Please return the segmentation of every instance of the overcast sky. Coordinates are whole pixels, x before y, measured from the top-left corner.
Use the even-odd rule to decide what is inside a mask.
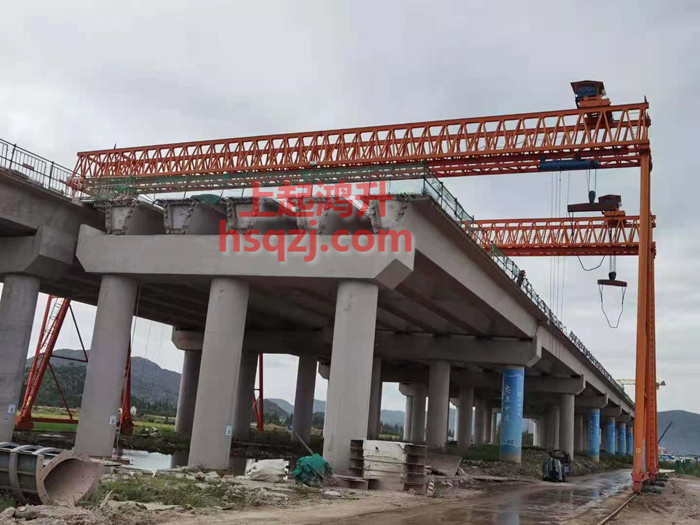
[[[440,1],[247,1],[243,2],[127,1],[113,2],[40,1],[5,3],[0,38],[0,137],[72,168],[77,151],[144,144],[569,108],[575,106],[569,82],[582,79],[603,80],[613,104],[650,100],[653,163],[653,211],[658,217],[657,298],[658,376],[669,384],[659,392],[659,408],[700,411],[695,393],[700,367],[698,324],[700,319],[700,247],[697,242],[699,179],[697,138],[699,117],[700,3],[689,1],[488,2]],[[607,275],[607,261],[596,271],[585,273],[577,260],[519,259],[539,293],[548,301],[616,378],[634,378],[637,259],[619,259],[617,276],[630,282],[619,329],[609,329],[602,311],[596,280]],[[535,174],[448,180],[446,184],[476,218],[547,217],[561,214],[567,202],[585,202],[587,189],[584,172],[569,175]],[[138,319],[135,352],[179,372],[183,355],[170,344],[170,327]],[[620,193],[627,213],[638,213],[638,170],[598,171],[598,194]],[[266,395],[293,401],[296,357],[265,357]],[[89,343],[95,311],[92,307],[76,305],[83,335]],[[403,409],[403,399],[394,385],[385,385],[383,408]],[[620,297],[609,291],[604,304],[614,322],[620,310]],[[59,346],[78,348],[77,337],[71,328],[62,335]],[[38,306],[33,349],[45,301],[43,295]],[[316,397],[324,400],[326,384],[319,376]],[[581,261],[589,268],[600,262],[595,258]],[[560,200],[561,210],[553,210],[552,202]]]

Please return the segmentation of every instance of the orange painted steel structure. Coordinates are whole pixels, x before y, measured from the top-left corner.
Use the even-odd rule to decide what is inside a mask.
[[[74,418],[63,392],[57,376],[50,362],[52,357],[85,363],[89,360],[84,348],[84,359],[79,359],[53,355],[56,343],[66,317],[70,310],[71,300],[50,295],[48,298],[32,365],[28,376],[26,389],[22,404],[16,420],[15,427],[19,429],[32,429],[34,423],[55,423],[78,424],[78,419]],[[69,418],[34,417],[32,413],[38,394],[47,370],[51,373]],[[125,387],[122,393],[121,410],[119,421],[121,432],[125,434],[130,434],[133,428],[133,424],[130,411],[131,403],[130,391],[131,387],[131,348],[129,347],[125,372],[126,376]]]
[[[637,379],[635,383],[635,442],[633,479],[635,492],[640,492],[644,481],[655,478],[659,473],[658,449],[657,395],[655,313],[655,293],[654,262],[656,250],[652,237],[652,230],[655,226],[655,216],[650,214],[650,179],[648,173],[642,175],[642,185],[648,186],[641,191],[643,216],[628,216],[621,212],[606,213],[605,217],[575,217],[542,219],[474,220],[474,224],[478,225],[487,235],[481,237],[481,244],[486,250],[492,243],[508,256],[638,255],[640,263],[640,294],[645,293],[646,300],[638,302]],[[644,245],[640,237],[643,221],[646,229]],[[642,280],[646,289],[642,292]],[[646,459],[646,472],[643,464]]]
[[[585,81],[572,84],[577,96],[577,108],[573,109],[491,117],[444,120],[411,124],[367,127],[304,133],[295,133],[81,152],[68,185],[78,194],[96,195],[111,187],[131,194],[206,189],[245,188],[257,183],[263,186],[281,185],[287,182],[353,182],[357,180],[390,180],[420,178],[426,175],[441,177],[523,173],[581,168],[582,163],[597,168],[639,167],[641,172],[641,191],[638,233],[639,275],[637,322],[635,429],[633,476],[635,491],[640,491],[644,481],[657,475],[658,469],[654,461],[649,462],[645,472],[643,450],[646,440],[649,455],[655,451],[655,368],[654,301],[651,234],[652,218],[650,207],[651,157],[648,129],[651,124],[647,102],[614,106],[605,98],[602,83]],[[595,94],[578,90],[584,84],[594,85]]]
[[[640,103],[605,107],[604,111],[582,108],[491,117],[446,120],[407,124],[264,136],[80,152],[69,186],[91,195],[106,181],[126,181],[136,191],[163,192],[197,188],[250,187],[254,181],[264,185],[279,185],[286,181],[306,180],[311,172],[325,169],[396,166],[396,170],[378,175],[388,179],[417,178],[412,166],[422,166],[437,177],[540,172],[542,160],[575,159],[595,161],[600,169],[640,166],[641,152],[648,147],[648,105],[647,101]]]
[[[505,254],[511,256],[535,256],[638,255],[640,221],[638,216],[628,216],[623,212],[600,217],[577,217],[534,219],[479,220],[472,221],[487,235],[480,237],[482,245],[486,248],[491,244],[495,245]]]

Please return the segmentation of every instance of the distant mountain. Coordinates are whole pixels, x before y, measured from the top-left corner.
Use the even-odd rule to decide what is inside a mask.
[[[382,410],[380,418],[382,423],[389,425],[398,425],[403,427],[404,421],[404,411],[398,410]],[[277,398],[273,398],[265,401],[272,401],[288,413],[292,414],[294,408],[292,404],[284,399]],[[318,412],[325,413],[326,405],[325,401],[315,399],[314,402],[313,412]],[[450,409],[449,420],[449,426],[450,430],[454,431],[455,425],[455,409]]]
[[[173,407],[177,406],[181,374],[163,368],[148,359],[135,356],[132,360],[132,396],[149,403],[164,403]],[[67,357],[71,359],[84,360],[83,350],[60,349],[55,351],[51,363],[56,371],[64,391],[69,399],[69,403],[79,408],[87,363],[56,358],[55,356]],[[47,374],[41,390],[55,388],[54,382]],[[32,367],[33,357],[26,361],[26,368]],[[64,385],[63,375],[70,379],[67,385]],[[75,367],[71,370],[65,369],[67,367]],[[123,373],[122,369],[114,373]]]
[[[700,414],[679,410],[658,412],[658,427],[659,437],[663,433],[669,423],[673,423],[669,430],[660,442],[659,446],[665,448],[670,454],[700,454]]]
[[[288,414],[293,413],[293,405],[287,401],[283,399],[277,398],[270,398],[268,399],[264,399],[265,403],[270,402],[274,403]]]

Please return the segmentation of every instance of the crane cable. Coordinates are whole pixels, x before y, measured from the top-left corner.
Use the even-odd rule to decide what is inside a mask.
[[[604,255],[600,261],[596,266],[590,268],[586,268],[583,263],[580,256],[576,255],[578,261],[581,267],[584,271],[589,272],[596,270],[600,268],[604,262],[607,256]],[[591,186],[590,185],[591,176],[590,175],[590,169],[586,170],[587,185],[587,189],[590,193]],[[597,191],[597,170],[595,170],[594,179],[594,191]],[[573,213],[568,213],[569,218],[573,220]],[[572,236],[574,232],[574,227],[572,222]]]
[[[603,285],[599,285],[599,289],[601,304],[601,309],[604,314],[609,327],[616,330],[619,326],[622,315],[624,311],[624,304],[625,296],[627,288],[626,286],[622,288],[621,305],[621,310],[616,322],[614,326],[612,325],[604,307],[603,290]],[[616,257],[611,255],[609,261],[610,261],[609,270],[610,274],[616,273]]]

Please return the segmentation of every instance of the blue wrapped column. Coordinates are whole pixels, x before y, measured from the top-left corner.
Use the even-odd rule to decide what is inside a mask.
[[[607,417],[605,421],[605,432],[604,436],[605,442],[605,451],[609,454],[615,454],[616,448],[616,422],[614,417]]]
[[[599,462],[600,454],[600,409],[594,408],[588,413],[588,455],[595,463]]]
[[[523,424],[524,382],[524,366],[507,366],[503,373],[501,409],[501,430],[499,456],[501,460],[517,463],[521,463],[521,455]]]
[[[626,423],[622,422],[618,423],[617,444],[616,455],[626,455],[626,445],[627,441],[626,430]]]
[[[629,423],[629,427],[627,430],[627,441],[626,452],[628,456],[632,456],[634,452],[634,425],[633,421]]]

